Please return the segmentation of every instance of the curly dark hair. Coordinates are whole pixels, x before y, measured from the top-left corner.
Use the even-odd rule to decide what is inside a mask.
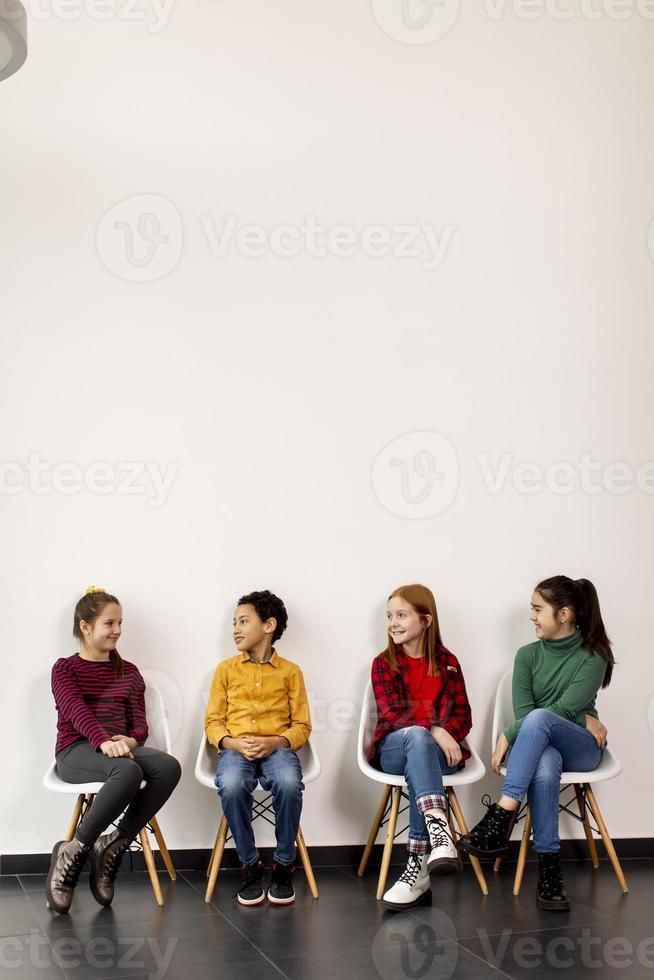
[[[272,639],[273,643],[281,637],[287,627],[288,615],[283,601],[268,590],[251,592],[241,597],[236,605],[252,605],[260,619],[264,622],[271,618],[276,619],[276,627]]]

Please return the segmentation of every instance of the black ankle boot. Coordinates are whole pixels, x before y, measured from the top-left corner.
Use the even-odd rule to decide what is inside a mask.
[[[564,884],[559,852],[551,853],[538,853],[539,873],[537,887],[537,904],[540,909],[551,911],[567,911],[570,907]]]
[[[504,809],[497,804],[491,804],[490,797],[486,795],[481,799],[488,809],[484,816],[473,829],[459,839],[458,845],[460,849],[466,853],[485,858],[496,858],[504,855],[508,849],[509,828],[513,813]]]

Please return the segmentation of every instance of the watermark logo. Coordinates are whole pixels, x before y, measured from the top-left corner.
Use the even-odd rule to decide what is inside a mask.
[[[76,936],[61,936],[51,940],[32,929],[29,936],[8,936],[0,939],[0,972],[10,974],[18,969],[22,976],[42,976],[44,970],[53,969],[76,970],[81,967],[81,975],[87,976],[96,971],[103,976],[109,973],[113,976],[127,970],[131,976],[137,970],[141,976],[147,968],[149,980],[165,980],[180,937],[170,938],[163,948],[155,937],[121,937],[116,941],[106,936],[96,936],[83,943]]]
[[[482,0],[478,8],[490,21],[498,22],[507,14],[523,21],[538,21],[544,18],[556,21],[580,20],[590,22],[605,20],[620,22],[639,16],[646,21],[654,20],[654,0]],[[371,8],[374,19],[384,33],[395,40],[408,45],[429,44],[444,38],[453,28],[457,22],[459,10],[459,0],[371,0]]]
[[[453,29],[458,17],[460,0],[371,0],[371,8],[373,16],[379,27],[391,38],[405,44],[414,45],[434,43],[447,35]]]
[[[421,259],[423,268],[432,271],[441,267],[454,232],[453,225],[446,225],[440,230],[430,224],[418,223],[389,225],[373,224],[358,228],[348,224],[327,225],[310,214],[299,224],[280,223],[269,230],[260,224],[241,224],[236,215],[228,215],[222,227],[217,227],[211,216],[204,214],[200,219],[212,257],[223,259],[230,253],[255,258],[271,255],[281,258],[293,258],[302,255],[312,258],[350,258],[361,255],[371,258]]]
[[[128,198],[116,204],[105,213],[96,230],[96,244],[98,255],[108,270],[121,279],[136,283],[153,282],[169,274],[179,261],[183,246],[183,232],[181,216],[175,205],[162,195],[143,194]]]
[[[170,492],[179,467],[179,463],[171,462],[162,467],[156,461],[123,461],[116,463],[105,461],[95,461],[84,467],[75,461],[67,460],[50,461],[33,452],[25,462],[14,460],[0,460],[0,495],[12,496],[27,492],[37,495],[59,494],[69,496],[85,491],[98,495],[116,494],[142,496],[147,500],[148,506],[155,508],[164,504]]]
[[[109,20],[145,24],[148,32],[152,34],[160,33],[168,24],[175,0],[22,0],[23,7],[27,10],[29,20],[35,22],[52,20],[75,21],[85,17],[93,21],[103,22]],[[0,16],[7,21],[18,17],[19,4],[14,0],[0,0]]]
[[[430,518],[445,511],[455,498],[458,486],[458,460],[453,445],[443,436],[435,432],[425,431],[406,434],[390,442],[379,452],[372,465],[371,479],[374,493],[385,508],[397,516],[412,519]]]
[[[428,921],[422,921],[407,913],[394,914],[387,918],[376,934],[371,947],[373,964],[382,980],[396,980],[400,978],[415,980],[434,977],[440,980],[449,980],[455,973],[458,960],[458,945],[453,940],[457,939],[453,922],[447,914],[438,908],[427,909]]]

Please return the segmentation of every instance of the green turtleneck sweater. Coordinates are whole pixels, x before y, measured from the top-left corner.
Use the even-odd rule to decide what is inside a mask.
[[[512,694],[515,722],[504,729],[504,733],[509,743],[513,745],[526,715],[536,708],[544,708],[585,728],[585,714],[598,717],[595,705],[595,697],[602,684],[607,666],[606,661],[597,654],[590,654],[584,649],[582,635],[578,629],[574,634],[559,640],[539,640],[522,647],[517,652],[514,664],[512,683]]]

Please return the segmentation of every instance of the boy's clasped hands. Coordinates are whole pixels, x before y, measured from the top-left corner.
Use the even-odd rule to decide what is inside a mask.
[[[226,749],[232,749],[237,751],[250,761],[266,758],[279,748],[289,748],[289,741],[284,736],[265,736],[247,735],[235,738],[228,736],[223,738],[221,748]]]

